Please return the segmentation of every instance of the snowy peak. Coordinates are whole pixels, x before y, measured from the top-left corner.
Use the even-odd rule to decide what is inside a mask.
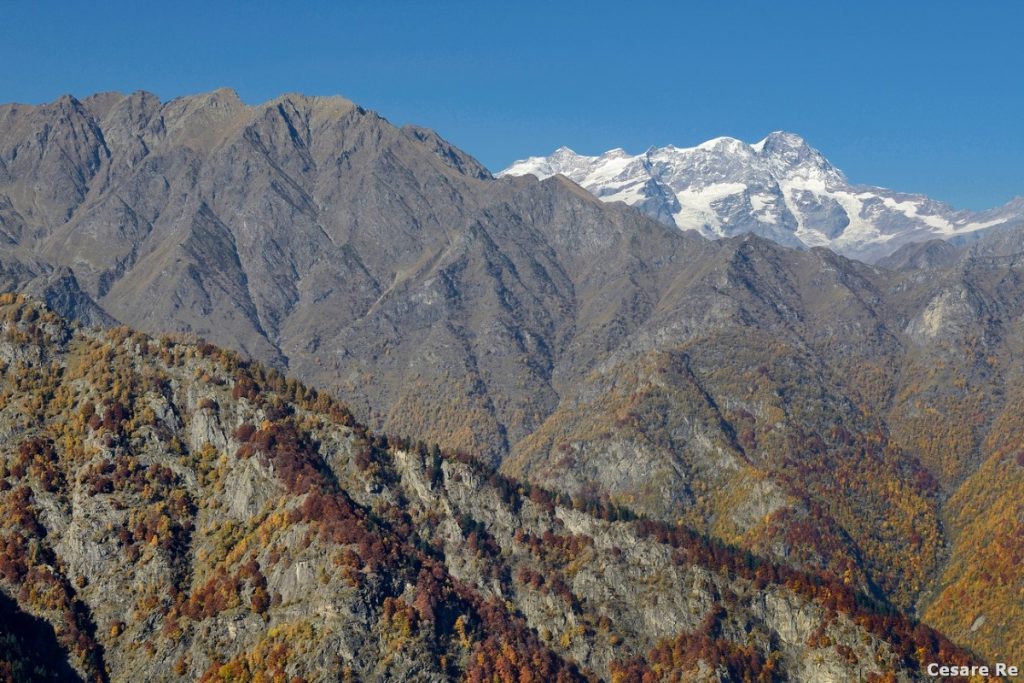
[[[752,146],[757,152],[770,154],[780,151],[800,150],[798,151],[808,150],[818,155],[818,152],[809,146],[803,138],[797,134],[784,131],[775,131],[770,133],[763,139]]]
[[[513,164],[498,175],[534,175],[540,178],[563,174],[605,201],[620,201],[636,207],[666,223],[698,231],[709,237],[723,237],[752,232],[794,247],[824,246],[848,255],[869,260],[883,257],[906,243],[960,235],[1000,225],[1024,221],[1024,200],[1013,201],[1002,207],[983,212],[958,211],[925,196],[904,194],[874,187],[851,185],[844,175],[802,137],[790,132],[774,131],[753,145],[732,137],[716,137],[693,147],[657,146],[635,156],[618,147],[598,156],[581,155],[563,146],[547,157],[533,157]]]
[[[722,136],[707,141],[698,145],[692,149],[707,151],[712,151],[724,154],[746,154],[748,146],[740,140],[726,136]],[[664,149],[669,149],[679,151],[686,151],[670,146]]]
[[[629,156],[625,150],[621,148],[616,148],[611,150],[610,150],[601,155],[601,159],[613,159],[624,158]]]
[[[807,144],[803,138],[796,134],[780,131],[771,133],[759,142],[752,146],[771,168],[775,175],[786,178],[801,177],[807,179],[813,178],[838,185],[846,184],[846,180],[842,173],[830,164],[820,152]]]

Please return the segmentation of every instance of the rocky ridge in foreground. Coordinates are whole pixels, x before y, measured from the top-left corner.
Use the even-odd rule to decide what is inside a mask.
[[[0,511],[8,522],[0,533],[0,672],[34,671],[39,680],[268,680],[278,677],[294,680],[720,680],[922,680],[922,664],[971,660],[943,637],[850,589],[841,580],[780,567],[682,528],[645,520],[600,498],[565,497],[501,476],[467,456],[445,454],[424,444],[370,433],[333,399],[212,345],[150,338],[123,327],[100,333],[71,325],[33,302],[9,294],[0,296],[0,432]],[[20,624],[29,622],[44,637],[28,639]]]

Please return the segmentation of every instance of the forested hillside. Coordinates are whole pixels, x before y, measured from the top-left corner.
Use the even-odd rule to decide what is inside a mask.
[[[308,680],[627,681],[920,680],[924,663],[973,661],[944,637],[825,573],[797,571],[701,535],[690,528],[642,518],[600,496],[567,496],[501,476],[476,459],[403,437],[375,434],[357,423],[340,402],[217,346],[144,336],[121,326],[105,332],[78,328],[37,304],[10,294],[0,297],[0,431],[0,511],[7,521],[0,533],[0,673],[16,680],[30,672],[39,680]]]

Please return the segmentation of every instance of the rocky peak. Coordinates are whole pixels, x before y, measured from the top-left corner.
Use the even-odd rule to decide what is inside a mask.
[[[761,141],[753,146],[770,166],[774,174],[781,178],[790,178],[799,177],[809,180],[818,180],[837,187],[845,184],[845,178],[840,171],[834,168],[820,152],[812,147],[800,136],[792,133],[777,131],[770,134]]]

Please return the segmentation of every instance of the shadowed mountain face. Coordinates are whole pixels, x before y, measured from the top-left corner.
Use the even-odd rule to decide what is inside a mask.
[[[664,520],[678,521],[791,566],[828,570],[857,588],[909,611],[918,610],[985,655],[1024,656],[1012,625],[1020,602],[987,602],[984,615],[937,608],[980,586],[1024,586],[1012,562],[1021,514],[1012,490],[999,488],[1000,505],[976,516],[980,471],[1000,471],[1006,484],[1020,479],[1014,452],[1024,290],[1019,276],[1020,231],[1007,230],[964,245],[908,245],[876,268],[818,249],[798,251],[749,235],[714,241],[661,224],[628,207],[601,202],[566,179],[492,178],[479,164],[428,130],[399,127],[340,98],[286,97],[249,107],[228,90],[163,103],[145,93],[0,107],[0,276],[5,286],[45,298],[55,310],[96,324],[113,319],[153,332],[190,332],[276,365],[349,401],[357,417],[382,430],[477,454],[506,472],[588,498],[606,496]],[[1005,574],[964,573],[975,537],[960,529],[980,529],[1004,546]]]

